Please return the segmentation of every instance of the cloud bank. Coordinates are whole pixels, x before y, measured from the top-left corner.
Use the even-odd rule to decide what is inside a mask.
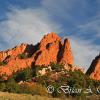
[[[12,47],[18,44],[23,42],[28,43],[36,44],[43,36],[45,34],[48,32],[52,32],[52,31],[60,33],[62,31],[61,26],[62,25],[59,25],[55,22],[52,21],[49,17],[50,17],[48,13],[45,11],[41,9],[31,9],[29,8],[25,9],[17,8],[19,9],[13,8],[13,10],[12,10],[5,15],[7,15],[7,19],[2,21],[0,24],[0,37],[2,38],[2,42],[0,44],[0,49],[10,47]]]
[[[80,66],[86,69],[84,70],[86,71],[90,65],[92,61],[96,56],[97,55],[99,54],[99,49],[100,47],[97,45],[90,44],[92,43],[89,41],[80,40],[80,39],[74,37],[70,37],[71,41],[72,50],[74,55],[74,61],[75,65]]]
[[[64,36],[69,36],[69,37],[71,40],[71,45],[74,56],[75,64],[79,66],[81,66],[87,69],[90,65],[92,61],[95,57],[95,56],[99,54],[100,46],[97,44],[99,44],[100,34],[100,8],[99,4],[100,4],[99,0],[96,0],[92,2],[91,1],[83,0],[84,1],[76,0],[42,0],[42,4],[44,8],[45,9],[49,11],[52,15],[59,17],[57,18],[64,21],[60,22],[58,22],[63,24],[64,30],[65,31]]]
[[[23,42],[35,44],[41,39],[43,35],[49,32],[53,31],[57,33],[60,33],[60,35],[65,34],[62,36],[69,36],[69,37],[71,40],[71,45],[73,52],[75,60],[75,64],[81,66],[85,67],[83,68],[88,68],[92,60],[99,52],[100,48],[97,43],[99,43],[100,33],[100,8],[99,3],[100,5],[100,0],[94,0],[93,2],[85,0],[84,1],[76,0],[41,0],[40,4],[42,5],[34,8],[31,4],[31,7],[25,8],[24,9],[15,7],[16,8],[11,8],[9,12],[6,12],[6,19],[1,21],[0,22],[0,50],[1,50],[12,47]],[[95,42],[96,39],[96,44]]]

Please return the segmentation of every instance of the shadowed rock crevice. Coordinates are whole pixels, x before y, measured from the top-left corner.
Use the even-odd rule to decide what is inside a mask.
[[[27,45],[25,51],[23,52],[28,54],[28,57],[32,57],[32,56],[39,48],[39,43],[35,44],[37,45],[34,45],[30,44],[32,45]]]
[[[42,52],[43,51],[38,51],[34,57],[35,62],[36,61],[38,57]]]
[[[32,56],[34,51],[34,46],[32,45],[27,45],[25,50],[24,53],[27,53],[27,56]]]
[[[90,75],[95,69],[96,65],[98,61],[99,60],[93,60],[89,68],[86,73],[88,75]]]
[[[52,44],[53,43],[48,43],[46,46],[47,51],[48,50]]]
[[[62,55],[64,51],[63,50],[63,46],[61,42],[59,42],[59,49],[57,57],[57,62],[59,63],[61,61]]]

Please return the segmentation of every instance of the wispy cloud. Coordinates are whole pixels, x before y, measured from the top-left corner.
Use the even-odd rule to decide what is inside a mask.
[[[95,36],[97,39],[99,35],[100,38],[100,15],[96,15],[95,18],[94,18],[88,22],[87,22],[84,24],[77,26],[78,30],[77,31],[78,34],[82,33],[88,35],[90,34]],[[95,39],[95,38],[94,37],[94,39]]]
[[[48,32],[54,31],[59,33],[60,32],[62,31],[61,26],[51,20],[49,14],[45,11],[41,9],[33,9],[29,8],[25,9],[17,8],[18,9],[14,8],[12,9],[14,10],[12,10],[6,14],[7,16],[6,20],[4,20],[1,22],[0,23],[0,39],[2,36],[3,43],[4,41],[7,45],[4,47],[0,44],[0,49],[9,47],[11,47],[20,43],[23,42],[31,43],[36,44],[42,37],[42,36]]]
[[[42,0],[42,4],[44,9],[46,8],[47,11],[51,12],[51,13],[62,21],[58,23],[62,23],[65,31],[64,36],[69,36],[71,40],[72,48],[75,60],[75,64],[81,66],[82,66],[87,69],[90,65],[91,61],[95,58],[96,55],[98,55],[100,48],[95,42],[95,41],[100,35],[100,9],[99,2],[100,0],[96,0],[92,2],[88,0],[82,0],[84,1],[76,0]],[[97,41],[99,41],[98,39]]]
[[[91,44],[91,42],[87,41],[81,40],[75,37],[70,37],[71,39],[71,43],[72,49],[74,56],[74,60],[75,62],[74,63],[79,66],[83,66],[82,67],[86,69],[84,70],[88,69],[92,61],[96,56],[97,54],[98,56],[100,47],[97,45]]]
[[[32,43],[34,44],[38,42],[42,37],[45,33],[53,31],[60,33],[61,33],[60,35],[62,36],[62,31],[63,31],[64,35],[65,36],[69,36],[71,40],[73,52],[75,59],[75,64],[81,66],[85,67],[83,68],[88,68],[92,60],[98,53],[100,49],[100,46],[96,45],[98,44],[92,41],[98,40],[96,41],[99,42],[98,38],[100,38],[100,5],[100,0],[95,0],[91,2],[90,0],[81,0],[83,1],[77,0],[40,0],[42,1],[38,4],[41,5],[36,7],[29,6],[31,4],[28,4],[28,6],[29,8],[20,9],[22,8],[13,8],[13,11],[12,9],[5,15],[7,15],[7,19],[0,22],[0,49],[4,49],[5,48],[14,46],[22,42]],[[62,29],[62,25],[63,26],[63,30]],[[27,4],[27,3],[25,4],[26,6]]]
[[[68,21],[70,20],[71,25],[72,23],[76,25],[81,23],[85,21],[85,20],[87,21],[89,20],[96,15],[97,12],[98,14],[99,10],[100,7],[98,3],[99,0],[96,0],[92,2],[88,0],[81,0],[83,1],[77,0],[42,0],[42,4],[43,8],[50,12],[56,16],[63,19],[64,20]]]

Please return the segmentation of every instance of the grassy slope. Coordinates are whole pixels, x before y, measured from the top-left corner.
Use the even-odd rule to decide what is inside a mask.
[[[63,99],[57,99],[57,98],[48,98],[48,97],[44,97],[44,96],[37,96],[37,95],[33,96],[32,95],[27,95],[27,94],[14,94],[14,93],[0,92],[0,100],[63,100]],[[86,100],[100,100],[100,96],[96,96],[96,95],[94,95],[87,98]],[[83,99],[75,99],[74,97],[73,99],[68,99],[66,98],[66,100],[83,100]],[[65,100],[65,99],[64,100]]]
[[[33,96],[25,94],[17,94],[4,92],[0,92],[0,100],[61,100],[59,99],[53,98],[55,99],[46,97],[37,96]],[[66,100],[68,100],[67,98]]]

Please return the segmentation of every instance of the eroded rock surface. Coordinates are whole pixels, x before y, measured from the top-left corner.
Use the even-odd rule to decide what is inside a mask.
[[[5,76],[4,78],[7,79],[7,77],[8,77],[19,71],[24,69],[28,67],[32,67],[34,65],[43,65],[47,66],[48,65],[52,62],[57,63],[69,64],[72,65],[74,60],[73,59],[73,55],[71,50],[70,43],[69,39],[66,38],[64,41],[64,43],[61,41],[63,41],[58,35],[53,32],[51,33],[50,33],[44,36],[42,40],[36,45],[32,46],[34,45],[22,44],[20,45],[15,47],[15,48],[4,51],[1,51],[0,54],[0,62],[6,62],[6,65],[1,65],[0,68],[0,76],[6,75]],[[17,56],[20,54],[23,54],[28,57],[21,59]]]
[[[48,65],[52,62],[58,63],[62,63],[64,64],[66,63],[73,64],[73,56],[71,51],[70,42],[68,39],[65,39],[64,43],[63,43],[61,38],[56,34],[54,33],[50,33],[52,34],[45,35],[43,39],[41,40],[40,44],[39,49],[36,54],[34,54],[35,59],[36,57],[35,61],[35,65]]]
[[[92,62],[89,68],[86,73],[87,74],[93,79],[98,80],[100,80],[100,55],[99,55],[96,57],[95,58]]]

